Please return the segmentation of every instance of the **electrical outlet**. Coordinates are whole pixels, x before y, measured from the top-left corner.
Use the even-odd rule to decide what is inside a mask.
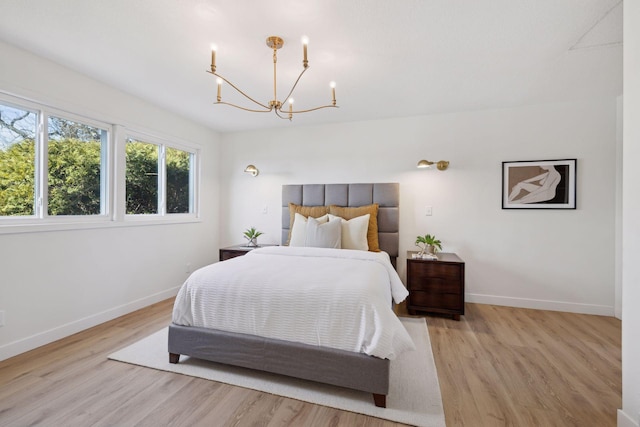
[[[5,324],[5,311],[0,311],[0,327],[4,326]]]
[[[426,206],[425,209],[425,216],[432,216],[432,207],[430,206]]]

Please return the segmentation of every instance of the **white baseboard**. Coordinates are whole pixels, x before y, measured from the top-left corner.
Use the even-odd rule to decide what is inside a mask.
[[[4,345],[0,347],[0,361],[34,349],[47,344],[108,321],[150,305],[159,302],[177,295],[179,287],[175,287],[101,312],[60,326]]]
[[[617,421],[617,427],[640,427],[640,423],[636,422],[630,417],[621,409],[618,409],[617,414],[618,414]]]
[[[558,311],[605,316],[614,316],[615,311],[613,306],[574,303],[558,301],[507,297],[501,296],[467,293],[465,296],[465,302],[505,306],[545,310]]]

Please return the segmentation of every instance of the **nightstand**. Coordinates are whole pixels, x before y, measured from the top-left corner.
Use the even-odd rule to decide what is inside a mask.
[[[418,311],[434,313],[450,314],[456,320],[460,320],[460,315],[464,315],[465,264],[455,253],[437,253],[438,260],[412,259],[413,251],[407,251],[407,286],[409,293],[407,301],[407,307],[409,314],[414,314]]]
[[[244,245],[237,245],[223,248],[219,249],[219,260],[223,261],[240,256],[244,255],[250,251],[257,248],[272,246],[276,246],[278,245],[266,244],[264,245],[260,245],[256,247],[252,247]]]

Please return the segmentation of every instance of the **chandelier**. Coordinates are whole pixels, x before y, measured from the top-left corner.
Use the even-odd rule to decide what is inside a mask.
[[[286,97],[282,101],[278,100],[277,89],[277,50],[281,48],[284,44],[284,40],[277,36],[271,36],[266,39],[266,45],[273,50],[273,98],[267,105],[257,101],[238,88],[238,87],[216,72],[216,46],[211,45],[211,70],[207,72],[217,77],[217,102],[214,103],[228,105],[243,110],[251,112],[269,112],[273,111],[279,118],[291,120],[294,114],[304,113],[318,110],[326,108],[339,108],[336,104],[335,87],[335,82],[331,81],[330,86],[332,93],[332,103],[330,104],[303,110],[294,110],[293,107],[294,100],[292,95],[296,87],[302,76],[307,70],[309,66],[307,54],[308,40],[305,36],[302,40],[303,46],[303,69]],[[261,108],[248,108],[222,101],[222,86],[223,82],[227,84],[253,103]],[[286,111],[282,108],[288,103],[288,110]]]

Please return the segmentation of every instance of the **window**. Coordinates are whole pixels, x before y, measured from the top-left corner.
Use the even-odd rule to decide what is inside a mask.
[[[108,139],[108,134],[107,130],[81,123],[57,117],[52,116],[48,118],[48,215],[98,215],[105,212],[105,176],[106,150]]]
[[[108,144],[107,126],[101,127],[52,115],[46,110],[34,110],[0,102],[0,217],[16,217],[45,218],[49,216],[104,215],[107,209],[106,172],[106,155]],[[38,133],[37,129],[43,118],[47,120],[46,132]],[[43,158],[39,153],[47,153]]]
[[[126,214],[155,214],[159,213],[158,207],[159,205],[158,197],[159,181],[159,153],[160,147],[157,145],[139,141],[130,138],[126,142]]]
[[[192,168],[193,154],[176,148],[166,147],[166,161],[167,181],[166,190],[167,205],[166,207],[167,213],[193,213],[192,192],[192,175],[191,177]]]
[[[9,105],[0,104],[0,217],[9,216],[31,216],[35,214],[35,147],[37,130],[38,116],[36,112]]]
[[[130,137],[126,143],[126,213],[130,215],[151,214],[187,214],[194,213],[193,173],[194,153],[162,144],[157,144]]]
[[[0,91],[0,234],[17,232],[125,225],[125,220],[182,222],[195,220],[197,216],[197,180],[198,150],[187,143],[165,141],[125,127],[111,125],[14,96]],[[116,191],[124,187],[125,195]]]

